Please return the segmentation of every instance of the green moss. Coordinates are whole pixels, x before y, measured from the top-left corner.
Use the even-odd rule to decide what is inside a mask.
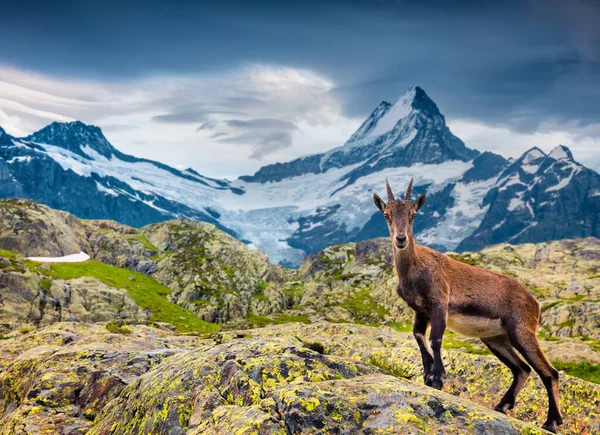
[[[281,314],[276,317],[273,320],[274,323],[277,324],[291,323],[296,322],[300,323],[309,324],[311,323],[308,317],[303,315],[291,315]]]
[[[291,285],[283,290],[283,294],[290,297],[296,298],[300,298],[304,293],[304,282],[301,281],[297,282],[291,283]]]
[[[19,332],[23,334],[28,334],[28,333],[33,331],[37,328],[31,327],[23,327],[19,329]]]
[[[208,301],[204,299],[194,299],[189,301],[192,304],[201,309],[211,305],[212,304]]]
[[[564,371],[568,374],[572,376],[580,378],[584,380],[598,384],[600,384],[600,364],[593,364],[588,362],[574,363],[568,363],[553,361],[552,363],[556,369]]]
[[[273,320],[267,317],[251,314],[247,315],[247,320],[254,325],[259,327],[263,327],[265,326],[273,323]]]
[[[44,289],[47,293],[50,292],[51,284],[51,280],[47,278],[43,278],[40,284],[41,288]]]
[[[12,251],[0,248],[0,256],[2,256],[10,260],[11,261],[16,261],[16,260],[21,258],[22,257],[18,254]]]
[[[7,340],[11,338],[13,338],[9,336],[4,334],[0,334],[0,340]]]
[[[457,261],[470,265],[478,265],[482,263],[481,259],[476,257],[472,254],[448,254],[449,257]]]
[[[134,240],[138,242],[144,246],[145,248],[154,252],[159,252],[159,249],[156,247],[151,243],[149,241],[144,234],[140,233],[135,233],[137,234],[129,234],[125,235],[125,238],[129,241],[130,245]]]
[[[545,331],[544,330],[540,330],[537,335],[538,335],[539,338],[541,338],[546,341],[560,341],[558,338],[553,336],[549,334]]]
[[[262,280],[257,284],[257,286],[258,290],[262,292],[263,291],[267,288],[267,284],[266,281]]]
[[[129,328],[121,326],[116,322],[110,322],[106,324],[106,328],[109,332],[114,333],[125,334],[129,334],[132,332]]]
[[[412,325],[403,323],[402,323],[395,322],[388,325],[389,326],[399,332],[408,333],[412,333]]]
[[[252,296],[253,298],[261,301],[268,302],[268,300],[261,291],[260,293],[257,293]]]
[[[550,295],[550,291],[548,289],[539,287],[538,286],[534,284],[528,283],[526,285],[529,290],[537,296],[546,296]]]
[[[367,315],[377,315],[381,320],[390,313],[383,307],[377,304],[370,294],[370,289],[366,288],[361,290],[340,304],[340,306],[346,308],[352,312],[354,316],[359,320]]]
[[[560,301],[555,301],[548,304],[542,305],[541,309],[542,313],[552,308],[560,303]]]
[[[170,302],[167,297],[172,291],[167,287],[162,285],[152,277],[126,269],[104,264],[93,259],[82,263],[57,263],[49,264],[49,270],[39,271],[53,278],[67,280],[86,276],[95,277],[108,285],[126,290],[139,307],[153,312],[148,320],[173,324],[178,332],[216,332],[221,328],[217,325],[203,321],[184,308]],[[30,267],[35,271],[39,263],[30,262]]]
[[[247,318],[252,324],[259,327],[263,327],[270,324],[281,324],[297,322],[302,323],[309,324],[311,323],[307,316],[299,315],[294,315],[280,314],[277,316],[272,318],[264,316],[249,314]]]
[[[221,262],[221,264],[222,268],[227,275],[230,279],[234,278],[235,274],[235,272],[233,268],[226,264]],[[266,289],[266,284],[265,287]]]
[[[491,355],[491,352],[487,348],[483,348],[477,347],[471,343],[460,339],[459,336],[451,331],[448,331],[445,335],[443,342],[444,349],[455,349],[460,350],[467,353],[478,355]]]
[[[10,250],[0,249],[0,256],[4,257],[9,260],[9,264],[2,266],[1,269],[5,272],[16,271],[20,272],[24,272],[23,264],[24,258],[19,254]]]
[[[557,326],[562,328],[563,327],[570,327],[574,326],[576,319],[572,318],[573,319],[570,319],[557,325]]]

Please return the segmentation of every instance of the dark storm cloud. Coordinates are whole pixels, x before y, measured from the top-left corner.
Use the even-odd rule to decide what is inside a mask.
[[[13,2],[2,7],[0,63],[72,77],[99,77],[116,81],[153,73],[172,73],[215,72],[252,62],[272,63],[307,68],[330,77],[337,86],[332,92],[343,101],[345,114],[365,117],[382,99],[393,100],[410,85],[418,84],[426,89],[449,117],[474,120],[523,132],[536,131],[544,121],[575,123],[584,127],[600,120],[600,25],[600,5],[595,0],[530,0],[521,2],[427,1],[231,2],[83,2]],[[178,108],[174,102],[171,112],[156,116],[155,121],[170,123],[201,123],[207,120],[203,109]],[[230,111],[243,107],[245,112],[261,101],[251,96],[222,102],[217,110]],[[286,147],[290,131],[283,129],[264,141]],[[237,136],[255,139],[256,129]]]

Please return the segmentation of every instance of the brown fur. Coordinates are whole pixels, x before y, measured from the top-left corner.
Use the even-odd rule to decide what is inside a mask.
[[[441,356],[443,334],[448,326],[460,333],[478,337],[512,371],[514,378],[512,385],[495,409],[504,413],[514,407],[517,397],[532,369],[518,356],[517,351],[525,358],[541,377],[547,390],[549,399],[548,417],[543,427],[555,433],[562,421],[558,399],[558,374],[540,349],[536,334],[540,318],[540,305],[530,292],[519,282],[505,275],[462,263],[429,248],[416,245],[413,233],[413,224],[416,213],[425,201],[425,194],[421,195],[413,205],[411,199],[412,179],[404,200],[396,200],[387,181],[388,204],[374,193],[375,204],[383,212],[389,227],[395,266],[398,276],[397,292],[415,312],[413,333],[421,351],[424,368],[426,384],[441,390],[445,373]],[[425,337],[429,324],[431,328],[429,343]]]

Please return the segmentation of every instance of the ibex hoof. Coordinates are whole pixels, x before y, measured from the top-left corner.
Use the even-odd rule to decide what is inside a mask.
[[[436,389],[441,390],[442,390],[443,386],[443,382],[442,379],[433,379],[432,385],[431,386]]]
[[[556,434],[558,429],[557,426],[557,422],[555,421],[551,421],[553,422],[547,422],[541,427],[545,430]]]
[[[514,404],[508,403],[501,403],[494,407],[494,410],[501,413],[506,414],[508,410],[512,410],[514,408]]]

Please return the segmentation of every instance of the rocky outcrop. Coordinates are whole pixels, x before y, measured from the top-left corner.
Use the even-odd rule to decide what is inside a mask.
[[[124,387],[167,357],[179,353],[192,344],[191,340],[183,341],[172,335],[156,329],[138,326],[132,334],[109,333],[105,326],[76,323],[59,323],[40,330],[0,341],[0,435],[22,435],[36,433],[44,433],[77,435],[87,433],[96,417],[106,404],[119,395]],[[168,349],[172,346],[178,349]]]
[[[299,270],[299,277],[303,280],[305,289],[300,306],[305,309],[310,307],[330,321],[349,321],[363,323],[380,323],[388,321],[400,322],[408,319],[411,315],[406,305],[400,300],[395,291],[397,280],[393,267],[388,239],[381,238],[360,242],[334,246],[307,257]]]
[[[320,323],[313,325],[291,324],[246,331],[219,333],[206,338],[176,336],[172,333],[142,326],[131,327],[131,332],[109,333],[103,325],[59,323],[40,330],[0,341],[0,434],[20,435],[46,431],[61,434],[172,434],[275,433],[288,434],[343,433],[371,434],[396,433],[544,433],[538,426],[545,412],[545,395],[540,381],[531,377],[524,390],[511,418],[490,409],[510,383],[510,372],[493,358],[445,351],[448,379],[443,392],[422,385],[418,348],[410,337],[387,328],[375,328],[357,325]],[[564,434],[597,433],[600,413],[600,386],[562,375],[561,395],[565,412]]]
[[[46,325],[62,321],[69,321],[90,323],[117,320],[133,322],[146,320],[149,315],[137,305],[125,290],[109,286],[96,278],[84,277],[68,280],[57,279],[51,280],[43,275],[30,270],[16,258],[9,266],[0,271],[0,323],[17,325],[23,324]],[[0,257],[0,264],[3,260],[11,262],[5,257]]]
[[[244,244],[210,224],[188,220],[175,220],[153,225],[144,228],[141,233],[159,250],[161,257],[157,262],[151,275],[172,289],[171,300],[195,313],[206,321],[221,323],[237,318],[246,317],[253,307],[263,314],[278,312],[285,308],[285,302],[280,293],[271,291],[288,280],[291,273],[282,267],[271,264],[263,253],[251,250]],[[252,304],[257,297],[264,304]]]
[[[26,256],[49,256],[58,257],[89,250],[84,224],[76,217],[68,213],[52,209],[46,206],[29,200],[17,199],[1,199],[0,204],[0,248],[16,251]]]

